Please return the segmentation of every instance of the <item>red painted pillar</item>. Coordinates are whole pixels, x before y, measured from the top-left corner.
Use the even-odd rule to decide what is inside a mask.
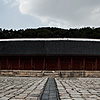
[[[36,70],[35,66],[36,68],[35,63],[35,56],[33,62],[34,62],[33,66],[34,70]]]
[[[44,56],[43,63],[43,70],[47,69],[45,68],[46,66],[46,61]]]
[[[19,58],[18,61],[19,59],[18,64],[18,70],[22,69],[20,68],[21,66],[21,61],[19,56]]]
[[[95,70],[97,70],[97,67],[98,61],[96,57],[95,62]]]
[[[61,70],[60,58],[59,56],[58,59],[58,70]]]
[[[9,71],[8,59],[8,56],[6,59],[6,67]]]
[[[31,71],[33,68],[33,57],[31,57]]]
[[[73,58],[71,56],[71,60],[70,67],[71,65],[70,70],[72,70],[73,66]]]
[[[85,70],[85,58],[83,58],[83,70]]]

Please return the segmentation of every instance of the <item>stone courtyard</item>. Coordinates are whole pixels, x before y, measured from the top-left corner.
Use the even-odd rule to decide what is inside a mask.
[[[4,76],[0,77],[0,100],[58,100],[57,98],[53,99],[40,99],[42,93],[45,85],[46,85],[48,78],[46,77],[38,78],[40,77],[2,77]],[[100,78],[55,78],[55,82],[56,82],[59,94],[61,100],[100,100]]]
[[[0,100],[35,100],[39,99],[40,95],[42,91],[43,87],[47,80],[47,78],[40,78],[24,77],[0,77]]]
[[[68,78],[64,79],[56,79],[57,84],[59,92],[59,93],[61,100],[100,100],[100,78],[71,78],[67,79]]]

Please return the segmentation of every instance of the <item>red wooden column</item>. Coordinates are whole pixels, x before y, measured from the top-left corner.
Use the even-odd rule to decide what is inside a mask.
[[[0,60],[0,74],[1,72],[1,58]]]
[[[83,58],[83,70],[85,70],[85,58]]]
[[[46,61],[44,56],[43,61],[43,70],[46,70]]]
[[[31,71],[33,68],[33,57],[31,57]]]
[[[98,61],[96,57],[95,62],[95,70],[97,70],[97,65]]]
[[[21,61],[19,56],[19,58],[18,61],[19,59],[18,64],[18,70],[22,69],[20,68],[21,66]]]
[[[35,63],[35,58],[34,56],[33,65],[33,69],[36,70],[36,69],[35,66],[36,68]]]
[[[6,67],[9,71],[8,59],[8,56],[6,59]]]
[[[73,67],[73,58],[71,57],[70,69],[71,71]]]
[[[60,58],[59,56],[58,59],[58,70],[61,70]]]

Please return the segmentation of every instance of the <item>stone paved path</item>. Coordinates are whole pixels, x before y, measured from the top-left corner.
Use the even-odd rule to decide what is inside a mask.
[[[40,99],[41,100],[59,100],[59,97],[56,83],[54,78],[49,78],[46,84],[44,89],[43,94]]]
[[[36,100],[40,97],[41,91],[42,93],[43,87],[44,85],[47,80],[47,78],[40,78],[24,77],[0,77],[0,100]]]
[[[76,78],[66,79],[68,78],[64,79],[57,79],[56,77],[56,81],[59,92],[60,98],[62,100],[100,100],[100,78],[80,78],[74,79]]]
[[[39,100],[39,98],[43,90],[43,88],[47,80],[47,78],[43,78],[27,77],[0,77],[0,100]],[[65,78],[63,79],[59,78],[55,78],[60,97],[61,100],[100,100],[100,78],[70,78],[71,79]],[[53,86],[54,86],[53,88],[56,88],[53,83],[49,82],[47,86],[49,86],[49,84]],[[52,93],[55,93],[50,91],[48,95],[52,95]],[[47,87],[47,91],[49,89],[49,90],[51,89],[52,91],[52,88],[50,88]],[[53,100],[52,98],[51,100]]]

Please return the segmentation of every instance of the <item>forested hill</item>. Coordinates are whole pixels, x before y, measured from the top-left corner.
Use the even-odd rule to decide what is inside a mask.
[[[12,30],[13,29],[9,30],[3,29],[0,28],[0,37],[1,39],[8,38],[95,38],[100,39],[100,28],[91,28],[89,27],[77,29],[67,29],[55,28],[45,27],[45,28],[29,29]]]

